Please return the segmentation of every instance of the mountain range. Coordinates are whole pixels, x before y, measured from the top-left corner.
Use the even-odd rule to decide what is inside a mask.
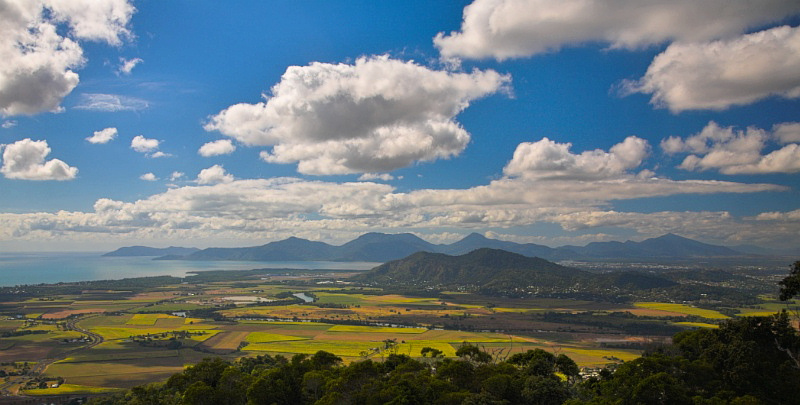
[[[549,260],[604,260],[722,258],[746,256],[750,254],[722,246],[708,244],[672,234],[668,234],[638,242],[593,242],[583,246],[564,246],[556,248],[530,243],[524,244],[487,238],[475,232],[452,244],[432,244],[412,234],[406,233],[396,234],[368,233],[340,246],[293,237],[259,246],[236,248],[210,248],[194,251],[161,253],[160,260],[228,260],[251,261],[351,261],[384,262],[400,259],[418,252],[443,253],[449,255],[462,255],[481,248],[499,249],[529,257],[537,257]],[[124,249],[132,249],[137,252],[143,251],[143,247],[119,249],[107,255],[121,256]]]

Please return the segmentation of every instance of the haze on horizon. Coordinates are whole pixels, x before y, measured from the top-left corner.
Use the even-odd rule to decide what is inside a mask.
[[[641,240],[670,233],[717,245],[751,244],[783,249],[797,247],[800,237],[800,3],[790,0],[730,1],[486,0],[443,2],[240,2],[222,5],[213,1],[51,0],[27,1],[0,0],[0,55],[0,247],[0,251],[108,251],[124,245],[220,247],[259,245],[293,236],[339,245],[367,232],[412,233],[432,243],[451,243],[475,231],[491,238],[556,246],[613,240]]]

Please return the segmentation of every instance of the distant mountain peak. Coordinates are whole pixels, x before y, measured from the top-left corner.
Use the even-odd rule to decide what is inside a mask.
[[[651,239],[660,240],[691,240],[691,239],[672,233],[668,233],[661,236],[655,238],[651,238]]]
[[[461,240],[464,241],[466,240],[471,241],[480,241],[486,240],[490,239],[488,238],[483,235],[482,234],[473,232],[468,235]]]

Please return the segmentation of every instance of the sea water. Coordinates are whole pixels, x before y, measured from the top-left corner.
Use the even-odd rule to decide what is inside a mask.
[[[177,277],[184,277],[198,271],[223,270],[246,270],[264,268],[310,269],[357,270],[367,270],[380,264],[368,262],[332,262],[316,261],[312,262],[294,261],[273,262],[153,260],[153,257],[103,257],[101,253],[0,253],[0,286],[12,286],[16,285],[116,279],[167,275]]]

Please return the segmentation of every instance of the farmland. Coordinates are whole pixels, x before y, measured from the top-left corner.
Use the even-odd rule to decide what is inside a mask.
[[[3,366],[10,372],[21,374],[2,387],[8,394],[23,391],[28,395],[57,395],[71,393],[102,393],[164,379],[207,357],[219,356],[231,360],[244,356],[313,354],[320,350],[334,353],[348,363],[365,359],[381,360],[394,353],[420,358],[423,347],[432,348],[451,358],[463,344],[475,344],[498,359],[536,348],[568,355],[582,367],[598,367],[636,359],[647,346],[667,342],[673,333],[689,328],[712,328],[728,317],[777,312],[784,307],[768,296],[761,297],[760,304],[718,310],[685,303],[667,302],[634,302],[626,303],[546,297],[506,298],[459,291],[437,293],[432,296],[318,282],[318,275],[308,273],[291,277],[231,276],[229,280],[218,274],[200,276],[191,283],[146,280],[126,282],[125,287],[96,289],[55,287],[49,294],[4,302],[0,330],[0,363],[29,365],[26,373],[21,366]],[[42,381],[63,381],[59,388],[38,388]],[[314,300],[308,303],[293,296],[299,292]],[[44,372],[36,378],[33,368]]]

